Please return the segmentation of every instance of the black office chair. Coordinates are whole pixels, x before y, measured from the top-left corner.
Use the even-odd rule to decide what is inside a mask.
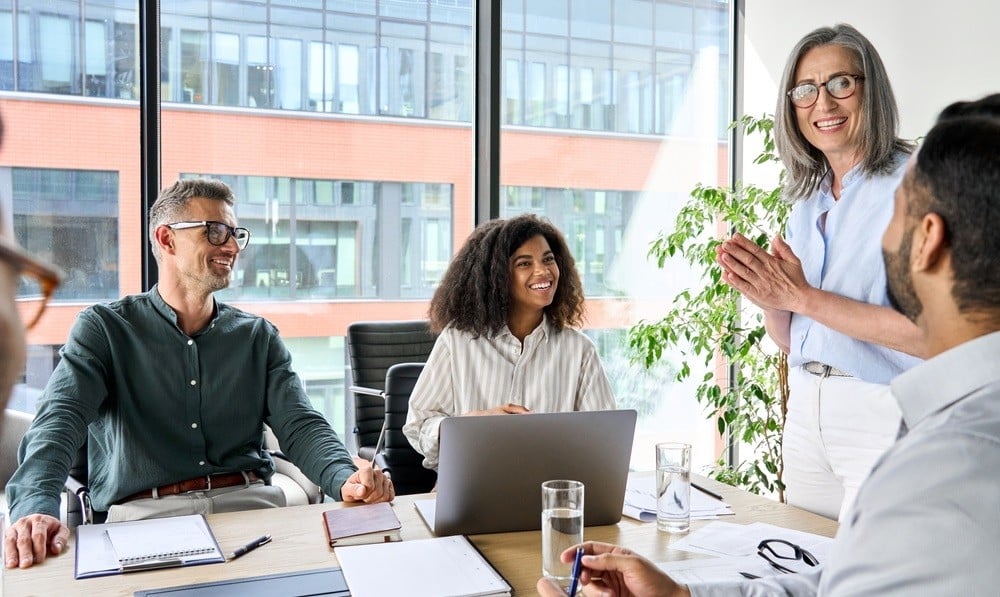
[[[409,321],[357,322],[349,324],[346,339],[347,357],[353,383],[348,389],[352,400],[355,421],[353,431],[356,440],[358,456],[369,461],[374,457],[377,443],[385,422],[385,402],[384,395],[387,370],[394,365],[404,363],[425,363],[433,347],[434,340],[426,320]]]
[[[397,495],[429,492],[436,485],[437,473],[422,466],[423,456],[414,449],[402,431],[407,417],[410,395],[417,380],[424,367],[424,363],[406,363],[394,365],[386,372],[385,393],[385,428],[383,432],[382,447],[376,457],[376,463],[389,472]]]

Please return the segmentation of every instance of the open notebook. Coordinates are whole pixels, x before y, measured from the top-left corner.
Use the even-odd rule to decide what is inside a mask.
[[[438,538],[341,547],[334,549],[352,597],[383,597],[397,595],[416,597],[500,596],[511,594],[512,588],[465,536],[451,536]]]
[[[106,524],[82,525],[77,527],[76,558],[76,579],[158,568],[225,562],[225,558],[204,516],[200,515],[182,516]]]

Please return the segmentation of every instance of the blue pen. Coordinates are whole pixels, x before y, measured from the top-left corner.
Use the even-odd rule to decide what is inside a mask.
[[[571,575],[571,581],[568,593],[569,597],[574,597],[576,593],[578,582],[580,577],[582,557],[584,553],[583,547],[578,547],[576,551],[574,562]]]

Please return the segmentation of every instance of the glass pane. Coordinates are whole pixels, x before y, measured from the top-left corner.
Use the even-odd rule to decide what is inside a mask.
[[[685,4],[642,0],[570,0],[567,31],[563,26],[565,2],[525,2],[529,18],[518,21],[515,8],[504,8],[501,155],[518,157],[504,160],[501,181],[512,181],[501,188],[501,217],[530,212],[548,217],[565,235],[587,295],[587,332],[597,345],[620,406],[641,412],[632,462],[637,469],[653,468],[653,443],[669,439],[694,443],[698,466],[711,463],[719,455],[715,427],[693,398],[694,384],[674,382],[682,355],[667,354],[652,371],[631,363],[626,352],[628,328],[640,319],[658,320],[664,313],[666,300],[695,281],[682,261],[661,270],[645,258],[651,241],[670,223],[696,183],[721,184],[728,150],[718,112],[729,96],[725,76],[730,5],[726,2],[700,3],[697,12]],[[601,134],[579,135],[575,130],[597,131]],[[696,78],[704,83],[695,88],[687,83]],[[531,132],[508,125],[532,125]]]

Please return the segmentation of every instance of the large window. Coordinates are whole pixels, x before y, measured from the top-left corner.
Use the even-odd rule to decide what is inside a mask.
[[[162,2],[161,81],[164,101],[226,106],[471,121],[471,2],[326,2],[251,2],[220,0],[198,9],[189,2]],[[507,124],[649,134],[682,131],[685,125],[675,119],[693,74],[703,68],[712,69],[720,137],[726,126],[727,61],[728,7],[726,2],[629,0],[557,0],[542,2],[504,1],[503,123]],[[136,99],[135,4],[122,0],[87,1],[21,0],[16,13],[0,5],[0,41],[0,68],[0,89],[128,99]]]
[[[216,176],[234,187],[240,224],[252,230],[252,242],[237,262],[233,285],[218,297],[273,321],[282,332],[314,403],[350,441],[351,413],[344,401],[344,332],[352,320],[426,318],[427,303],[453,255],[474,227],[477,204],[488,200],[473,194],[474,2],[465,0],[160,0],[160,81],[161,183],[196,175]],[[528,211],[546,216],[564,231],[589,297],[585,331],[596,341],[621,405],[640,409],[642,438],[692,439],[703,462],[713,458],[712,433],[687,391],[668,382],[675,358],[653,373],[636,369],[625,352],[625,329],[638,318],[658,316],[665,298],[687,278],[683,269],[656,270],[645,259],[648,243],[666,223],[695,182],[717,183],[728,150],[724,138],[727,105],[729,2],[716,0],[503,0],[501,48],[501,217]],[[0,108],[8,129],[0,156],[0,198],[10,207],[19,239],[28,249],[54,261],[68,274],[54,306],[35,331],[18,406],[30,411],[80,308],[140,291],[143,216],[140,207],[138,2],[134,0],[0,0]],[[637,466],[653,453],[637,444]]]
[[[721,108],[715,112],[718,137],[723,139],[726,129],[729,11],[728,2],[629,0],[555,0],[543,2],[508,0],[503,3],[503,124],[648,134],[686,134],[686,123],[675,118],[687,98],[686,89],[695,76],[708,72],[711,87],[694,91],[713,95],[699,100]]]
[[[501,119],[501,215],[531,212],[546,216],[565,234],[588,298],[588,332],[596,341],[620,406],[641,411],[632,465],[651,469],[654,442],[670,439],[693,442],[698,466],[714,461],[720,452],[716,432],[693,399],[693,387],[672,381],[682,356],[668,354],[654,370],[645,371],[628,360],[626,330],[639,319],[658,319],[666,309],[665,300],[693,281],[685,263],[677,262],[660,271],[646,260],[649,242],[672,221],[688,192],[699,182],[717,184],[727,158],[725,138],[728,59],[729,8],[728,2],[641,0],[507,0],[503,4]]]

